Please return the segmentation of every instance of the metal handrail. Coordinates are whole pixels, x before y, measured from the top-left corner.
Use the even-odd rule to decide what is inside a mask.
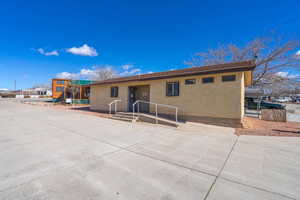
[[[117,102],[121,102],[121,100],[113,100],[112,102],[108,104],[109,108],[109,113],[111,116],[111,108],[112,104],[115,104],[114,109],[115,107],[115,113],[117,113]]]
[[[135,106],[137,103],[138,107],[137,111],[139,114],[139,103],[146,103],[155,105],[155,109],[156,123],[158,123],[158,106],[161,106],[175,109],[175,120],[177,124],[178,120],[178,107],[170,105],[165,104],[161,104],[148,101],[138,100],[133,103],[133,120],[135,117]]]

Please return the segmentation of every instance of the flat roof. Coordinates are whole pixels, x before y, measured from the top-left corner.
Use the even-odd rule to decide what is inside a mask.
[[[164,79],[177,77],[188,76],[199,75],[220,73],[233,72],[254,70],[255,66],[256,67],[254,59],[249,61],[237,62],[233,62],[229,63],[213,65],[196,67],[186,68],[185,69],[168,71],[146,74],[131,76],[115,78],[95,82],[90,85],[96,85],[111,84],[123,82],[140,81],[151,80]]]

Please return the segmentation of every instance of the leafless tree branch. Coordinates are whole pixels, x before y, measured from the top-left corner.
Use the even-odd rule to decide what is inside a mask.
[[[247,60],[256,59],[256,63],[257,67],[254,73],[254,84],[257,85],[269,77],[268,75],[271,75],[282,70],[295,69],[300,69],[300,56],[296,56],[296,52],[300,47],[300,41],[296,40],[292,40],[284,41],[280,38],[265,38],[261,37],[255,39],[251,41],[244,47],[240,47],[234,44],[222,45],[215,49],[209,49],[208,51],[196,53],[194,57],[186,64],[193,66],[219,64],[230,62],[246,61]]]

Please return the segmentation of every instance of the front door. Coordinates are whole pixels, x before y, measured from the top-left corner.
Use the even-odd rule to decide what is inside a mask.
[[[129,99],[128,104],[129,112],[133,112],[133,104],[136,100],[136,92],[137,88],[135,87],[129,87]]]
[[[149,91],[149,87],[147,86],[142,86],[144,87],[140,87],[137,93],[137,99],[140,100],[144,101],[139,104],[139,111],[144,113],[148,113],[150,108],[150,104],[148,103],[143,103],[145,102],[149,102],[150,100]]]
[[[128,107],[129,112],[132,112],[133,110],[133,103],[134,103],[138,100],[149,102],[150,100],[150,86],[148,85],[143,85],[141,86],[130,86],[129,89],[129,96]],[[142,112],[146,113],[149,112],[150,107],[149,103],[140,102],[139,105],[139,111]],[[135,111],[137,111],[137,105],[136,104]]]

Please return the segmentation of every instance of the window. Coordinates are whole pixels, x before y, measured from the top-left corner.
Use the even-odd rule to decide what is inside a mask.
[[[166,96],[179,96],[179,82],[167,82],[166,87]]]
[[[118,87],[111,87],[111,97],[118,97]]]
[[[191,85],[196,83],[196,79],[186,79],[185,82],[186,85]]]
[[[56,92],[64,92],[64,87],[58,86],[56,88]]]
[[[64,82],[66,81],[62,80],[58,80],[57,79],[56,84],[60,85],[64,85]]]
[[[235,81],[236,79],[236,75],[225,75],[227,76],[222,76],[222,81],[225,82]]]
[[[202,78],[202,83],[206,84],[207,83],[213,83],[214,81],[214,77],[205,77],[207,78]]]

